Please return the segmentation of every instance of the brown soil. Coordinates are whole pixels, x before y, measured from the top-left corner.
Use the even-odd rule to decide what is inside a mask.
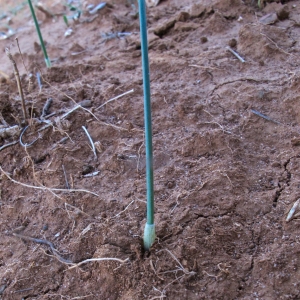
[[[73,34],[64,38],[66,27],[61,16],[47,18],[41,11],[37,13],[49,55],[53,62],[51,69],[46,69],[28,6],[13,15],[10,25],[17,33],[25,64],[32,75],[32,90],[28,92],[28,78],[13,36],[0,42],[1,48],[9,47],[19,67],[28,111],[33,117],[32,124],[23,137],[23,143],[29,143],[38,137],[38,142],[26,149],[18,143],[1,150],[0,249],[0,299],[123,299],[244,299],[300,299],[300,225],[297,217],[286,223],[287,213],[300,195],[300,119],[299,94],[300,8],[299,1],[289,1],[284,4],[274,2],[266,4],[263,10],[258,10],[257,1],[223,0],[167,0],[148,10],[150,67],[152,100],[157,240],[149,253],[143,253],[141,243],[145,221],[145,155],[143,129],[143,97],[138,19],[126,0],[113,0],[92,20],[89,14],[83,14],[76,25],[72,22]],[[1,71],[9,75],[10,79],[1,78],[0,111],[9,126],[18,125],[22,117],[21,104],[11,63],[4,53],[1,57]],[[43,124],[38,122],[47,98],[54,99],[48,113],[57,113],[49,118],[53,125],[38,133]],[[128,260],[125,264],[115,261],[88,262],[71,270],[62,259],[77,263],[86,259],[104,257]],[[82,100],[92,100],[91,107],[74,111],[63,120],[58,118]],[[58,1],[43,1],[53,13],[71,13]],[[103,40],[101,32],[133,32],[126,38]],[[16,234],[50,241],[59,252],[54,254],[49,245],[19,238]],[[70,188],[91,191],[99,196],[81,191],[52,191],[47,188],[66,189],[65,171]],[[97,147],[97,160],[82,126],[86,127]],[[243,63],[226,49],[229,43],[247,61]],[[18,140],[18,135],[1,137],[1,146]],[[98,108],[106,101],[131,89],[135,91]],[[6,12],[19,2],[0,1]],[[43,86],[40,92],[36,77],[37,72],[41,73]],[[91,177],[84,176],[97,171],[98,175]],[[3,25],[1,31],[8,31]]]

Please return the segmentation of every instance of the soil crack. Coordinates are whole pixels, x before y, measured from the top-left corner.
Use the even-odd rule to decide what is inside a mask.
[[[279,179],[279,181],[278,185],[279,189],[275,192],[275,195],[273,201],[273,207],[276,208],[278,201],[282,193],[285,189],[286,187],[290,185],[291,177],[291,173],[288,169],[288,165],[293,158],[297,157],[298,156],[293,156],[285,161],[283,165],[284,166],[284,170]]]

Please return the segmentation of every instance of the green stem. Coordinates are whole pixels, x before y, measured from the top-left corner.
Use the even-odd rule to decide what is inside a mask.
[[[31,0],[28,0],[28,2],[31,12],[35,25],[37,31],[41,46],[44,56],[46,64],[46,65],[49,69],[51,67],[51,63],[49,58],[48,57],[47,53],[42,36],[42,35],[40,31],[39,25],[37,20],[36,17],[33,6],[32,5]]]
[[[144,234],[144,247],[148,250],[153,243],[155,238],[154,219],[154,196],[153,173],[153,160],[152,137],[151,105],[149,65],[148,52],[147,27],[146,11],[145,0],[139,0],[140,31],[141,37],[142,63],[143,80],[144,98],[144,108],[145,130],[146,163],[146,174],[147,196],[147,221]]]

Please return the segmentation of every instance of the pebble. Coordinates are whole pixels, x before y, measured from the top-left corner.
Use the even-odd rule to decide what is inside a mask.
[[[78,104],[83,107],[85,108],[89,108],[92,107],[92,101],[90,100],[84,100],[78,103]]]
[[[237,44],[237,40],[236,39],[233,39],[229,40],[228,44],[231,48],[235,48]]]
[[[201,37],[200,39],[201,43],[206,43],[208,41],[207,37]]]

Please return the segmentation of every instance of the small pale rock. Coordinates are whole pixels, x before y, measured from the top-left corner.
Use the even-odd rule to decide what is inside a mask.
[[[276,13],[271,13],[269,14],[268,14],[259,19],[259,22],[265,25],[270,25],[276,23],[278,19]]]
[[[159,50],[163,51],[167,50],[168,47],[167,46],[165,43],[160,43],[157,48]]]
[[[92,101],[90,100],[84,100],[78,103],[78,104],[83,107],[85,108],[89,108],[92,107]]]
[[[161,37],[162,36],[175,25],[176,21],[175,17],[170,19],[158,25],[154,30],[154,32],[156,35]]]
[[[132,53],[132,58],[137,58],[141,56],[141,51],[139,50],[135,51]]]
[[[71,52],[81,52],[85,50],[82,46],[77,43],[74,43],[70,49]]]
[[[148,39],[149,49],[153,47],[157,40],[159,40],[159,37],[152,32],[149,32],[148,35]],[[139,35],[134,41],[135,45],[135,49],[137,50],[141,49],[141,43]]]
[[[188,12],[181,12],[177,15],[176,20],[182,22],[186,22],[189,18],[190,16]]]
[[[197,29],[200,26],[198,25],[193,23],[177,22],[174,27],[174,30],[178,31],[185,32]]]
[[[61,94],[58,96],[58,100],[61,101],[65,102],[69,101],[69,97],[68,99],[67,95],[63,94]]]
[[[160,1],[161,0],[146,0],[146,3],[147,7],[153,7],[158,5]]]
[[[206,6],[202,5],[204,4],[197,3],[191,6],[193,7],[190,8],[190,12],[189,12],[191,17],[193,18],[197,18],[203,16],[206,12]]]

